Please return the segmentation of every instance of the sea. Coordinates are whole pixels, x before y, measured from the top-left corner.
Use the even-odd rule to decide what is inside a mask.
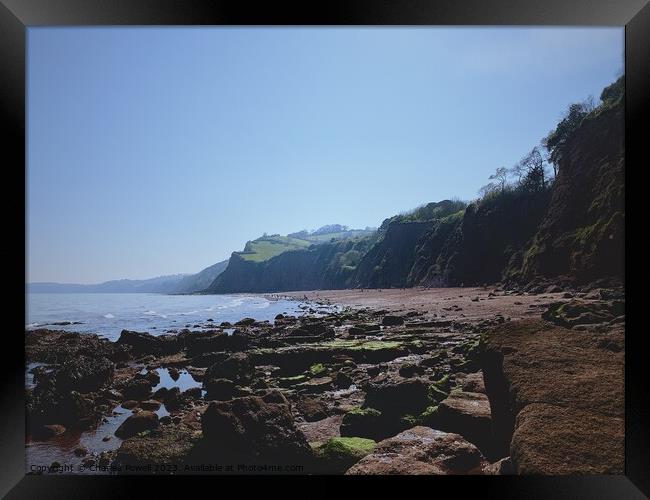
[[[42,328],[57,329],[83,334],[94,333],[115,342],[123,329],[148,332],[154,335],[177,332],[185,328],[198,330],[227,321],[233,323],[245,317],[273,321],[276,315],[281,313],[294,315],[327,313],[337,306],[323,306],[283,297],[241,294],[231,295],[172,295],[137,293],[27,293],[26,330]],[[26,442],[25,468],[27,473],[109,474],[117,472],[102,464],[101,454],[119,448],[122,440],[114,435],[115,431],[133,412],[119,404],[95,428],[88,430],[69,429],[63,434],[44,441],[35,440],[29,435]],[[156,368],[161,381],[152,390],[177,388],[182,392],[193,387],[202,387],[202,383],[194,378],[187,370],[182,369],[178,378],[171,378],[168,368]],[[25,384],[29,389],[34,386],[33,370],[40,366],[47,367],[41,363],[28,363],[25,372]],[[156,412],[160,418],[170,414],[162,403]],[[66,468],[50,470],[49,466],[56,461]],[[81,449],[90,450],[88,455],[77,453]],[[145,373],[147,368],[137,365]]]
[[[55,329],[81,333],[94,333],[115,342],[123,329],[148,332],[153,335],[177,332],[186,328],[193,329],[195,325],[205,326],[209,319],[215,326],[225,321],[233,323],[245,317],[249,317],[261,321],[274,319],[277,314],[301,315],[314,306],[318,312],[326,312],[336,307],[317,306],[277,295],[253,295],[245,294],[223,295],[171,295],[148,293],[28,293],[26,297],[26,329],[31,330],[40,328]]]

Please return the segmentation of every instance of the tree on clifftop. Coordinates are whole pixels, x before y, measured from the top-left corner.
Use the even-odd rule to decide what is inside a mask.
[[[534,147],[519,163],[521,169],[525,174],[523,178],[520,182],[520,186],[529,191],[541,191],[546,187],[545,170],[544,161],[538,147]]]
[[[542,145],[548,150],[548,160],[553,166],[555,176],[557,176],[558,167],[564,152],[564,148],[568,139],[579,126],[584,118],[594,109],[593,99],[591,98],[581,103],[576,103],[569,106],[563,118],[558,124],[555,130],[551,131],[542,141]]]
[[[508,174],[508,169],[504,167],[500,167],[496,169],[494,174],[490,175],[489,180],[496,180],[498,185],[503,192],[506,186]]]

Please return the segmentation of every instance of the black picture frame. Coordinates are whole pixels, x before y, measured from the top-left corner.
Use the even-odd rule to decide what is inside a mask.
[[[3,342],[14,341],[1,350],[3,374],[0,396],[0,494],[12,498],[63,498],[116,496],[129,491],[133,480],[146,480],[148,488],[163,488],[168,492],[171,483],[178,483],[181,478],[149,478],[45,476],[26,476],[24,470],[24,338],[18,333],[24,330],[24,318],[19,312],[24,303],[17,291],[24,276],[26,242],[25,219],[19,220],[20,207],[25,207],[25,108],[26,29],[32,26],[75,25],[491,25],[518,25],[625,26],[626,124],[626,174],[642,170],[642,157],[647,161],[648,142],[642,122],[649,112],[650,66],[650,6],[646,0],[528,0],[417,0],[403,1],[351,0],[291,3],[208,0],[0,0],[0,67],[2,72],[0,100],[2,104],[4,157],[13,159],[4,163],[5,171],[17,174],[14,181],[5,181],[5,213],[16,222],[6,240],[5,248],[11,250],[10,265],[5,268],[13,286],[8,287],[16,300]],[[650,412],[645,386],[643,331],[634,332],[628,324],[633,315],[627,314],[626,357],[626,455],[625,476],[422,478],[426,481],[436,481],[434,488],[451,486],[454,490],[475,489],[478,494],[508,498],[641,498],[650,493],[650,469],[648,419]],[[327,478],[331,481],[353,480],[349,478]],[[212,478],[201,478],[202,487]],[[631,260],[626,257],[626,271]],[[603,439],[608,439],[604,428]]]

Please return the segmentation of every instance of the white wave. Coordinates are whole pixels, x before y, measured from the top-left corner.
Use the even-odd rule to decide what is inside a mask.
[[[108,313],[102,316],[105,318],[108,319],[113,319],[114,317],[114,315],[110,313]]]
[[[152,310],[147,310],[149,311],[146,311],[142,314],[149,315],[153,316],[158,314],[157,312]]]

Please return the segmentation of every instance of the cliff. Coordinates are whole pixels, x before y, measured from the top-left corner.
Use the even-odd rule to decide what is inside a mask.
[[[568,274],[581,283],[605,277],[622,279],[624,268],[624,112],[623,100],[616,104],[586,118],[567,143],[567,152],[561,162],[548,209],[536,235],[523,260],[522,280],[530,280],[538,276],[550,277]]]

